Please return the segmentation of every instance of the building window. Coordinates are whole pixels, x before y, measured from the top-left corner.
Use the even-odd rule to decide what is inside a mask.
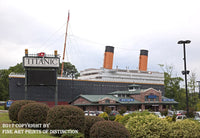
[[[159,101],[159,96],[156,96],[156,101]]]
[[[110,103],[110,101],[111,100],[107,99],[106,98],[105,103],[109,104],[107,103]]]

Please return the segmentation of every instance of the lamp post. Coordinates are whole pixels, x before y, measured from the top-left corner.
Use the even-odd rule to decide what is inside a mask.
[[[182,71],[182,74],[185,75],[185,82],[186,96],[186,100],[187,114],[187,118],[189,116],[189,112],[188,101],[188,96],[187,81],[187,74],[189,74],[189,72],[186,68],[186,55],[185,48],[185,44],[188,44],[192,42],[189,40],[184,40],[186,41],[181,40],[177,42],[179,43],[177,44],[183,44],[183,48],[184,58],[183,57],[184,63],[184,71]]]

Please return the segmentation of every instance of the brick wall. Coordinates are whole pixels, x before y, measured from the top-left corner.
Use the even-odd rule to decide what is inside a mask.
[[[115,104],[116,102],[116,101],[109,98],[105,98],[101,100],[100,99],[99,104],[106,104],[106,100],[110,100],[110,104]]]
[[[162,100],[162,96],[161,91],[158,91],[152,88],[149,89],[145,90],[147,91],[141,91],[140,96],[139,94],[137,95],[131,95],[130,97],[134,98],[134,99],[139,101],[142,102],[147,102],[145,100],[145,96],[151,95],[155,95],[159,97],[159,102],[163,101]]]

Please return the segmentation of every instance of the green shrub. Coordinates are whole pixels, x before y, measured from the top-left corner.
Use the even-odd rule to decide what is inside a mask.
[[[50,123],[50,125],[49,129],[52,130],[70,130],[68,129],[78,130],[78,132],[83,133],[84,133],[85,117],[83,110],[75,106],[67,105],[57,105],[59,106],[55,106],[49,110],[47,117],[47,123]]]
[[[5,110],[5,106],[0,106],[0,110]]]
[[[136,113],[130,113],[132,114],[128,114],[123,117],[119,122],[123,124],[124,125],[127,123],[130,117],[136,116]]]
[[[119,111],[119,112],[122,116],[127,110],[125,107],[121,107]]]
[[[90,132],[90,138],[129,138],[130,136],[130,135],[127,129],[121,124],[117,122],[111,121],[101,121],[97,122],[91,127]]]
[[[6,106],[7,102],[6,100],[6,102],[3,107],[5,108],[1,110],[8,110],[10,108]]]
[[[165,120],[169,121],[167,122],[172,122],[172,120],[173,122],[172,117],[168,116],[166,116]]]
[[[67,133],[65,134],[64,134],[60,137],[63,138],[84,138],[84,134],[80,133]]]
[[[102,113],[98,115],[98,116],[105,119],[106,120],[108,120],[108,116],[109,117],[107,113],[105,112]]]
[[[151,113],[149,112],[145,110],[146,111],[138,112],[134,112],[130,114],[124,116],[120,121],[120,123],[122,123],[124,125],[127,123],[130,117],[139,116],[143,116],[148,115]]]
[[[9,108],[8,112],[9,110],[9,116],[10,120],[14,121],[18,121],[18,113],[23,105],[27,105],[26,104],[35,102],[36,101],[26,100],[21,100],[17,101],[14,101]]]
[[[161,111],[161,115],[164,116],[162,115],[167,116],[168,114],[168,109],[163,109],[165,110]]]
[[[129,130],[131,137],[160,137],[165,138],[169,137],[169,135],[170,129],[169,124],[166,120],[158,118],[157,116],[151,114],[149,115],[144,115],[142,116],[138,115],[130,118],[127,123],[125,127]]]
[[[176,114],[173,114],[172,119],[173,122],[176,122]]]
[[[46,123],[47,114],[49,110],[49,108],[46,104],[40,103],[30,103],[28,104],[27,104],[21,107],[21,108],[18,114],[18,119],[19,123],[20,123],[24,124],[22,123],[37,124],[41,124]]]
[[[104,112],[106,112],[109,116],[112,110],[110,107],[105,107]]]
[[[188,116],[186,117],[190,118],[194,118],[195,116],[194,112],[195,114],[195,110],[193,108],[189,108]]]
[[[110,121],[114,121],[116,117],[114,116],[110,116],[108,117]]]
[[[185,120],[176,122],[171,124],[171,128],[172,128],[170,135],[170,137],[182,138],[186,137],[184,138],[190,138],[194,137],[196,138],[200,137],[200,126],[199,122],[192,121],[192,120],[187,119]]]
[[[89,138],[90,129],[93,125],[95,123],[99,121],[103,121],[104,119],[100,117],[96,116],[85,116],[85,138]]]
[[[122,120],[123,116],[118,114],[118,116],[117,114],[114,121],[119,122]]]

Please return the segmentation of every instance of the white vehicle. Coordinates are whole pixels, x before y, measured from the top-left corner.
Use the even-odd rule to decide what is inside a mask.
[[[180,121],[188,118],[184,115],[179,115],[176,117],[176,121]]]
[[[195,120],[196,120],[200,122],[200,112],[196,112],[195,115],[194,121]]]
[[[171,117],[176,113],[174,111],[170,110],[168,110],[168,115],[166,116],[171,116]]]
[[[153,112],[153,114],[154,114],[160,118],[165,118],[164,114],[163,117],[160,112]]]
[[[123,115],[123,116],[126,115],[133,113],[133,111],[126,111]]]
[[[84,111],[86,117],[87,116],[96,116],[96,115],[95,111]]]

